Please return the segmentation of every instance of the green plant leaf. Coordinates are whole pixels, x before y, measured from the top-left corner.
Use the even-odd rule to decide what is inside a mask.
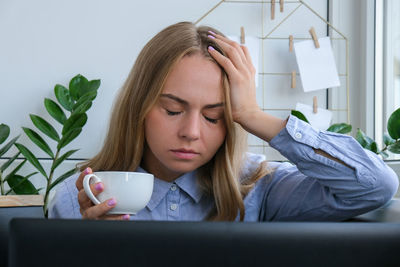
[[[366,135],[365,134],[364,132],[359,129],[358,130],[356,136],[356,140],[359,142],[362,147],[369,150],[375,152],[373,153],[378,153],[377,145],[375,141]]]
[[[93,101],[97,96],[97,92],[95,89],[94,91],[90,91],[81,96],[79,100],[75,103],[82,103],[86,101]]]
[[[369,149],[373,152],[377,154],[378,154],[378,149],[377,144],[374,140],[371,144],[370,148]]]
[[[24,159],[18,166],[5,177],[4,181],[6,181],[12,176],[16,174],[26,162],[28,160]]]
[[[330,126],[327,130],[328,131],[338,133],[345,134],[351,132],[352,128],[352,126],[348,124],[344,123],[337,123],[339,124],[334,124]]]
[[[57,147],[58,150],[60,150],[68,144],[80,134],[82,130],[82,128],[76,128],[71,130],[67,133],[67,134],[63,136]]]
[[[51,116],[61,124],[63,125],[64,123],[67,119],[65,114],[59,105],[51,99],[45,98],[44,102],[45,106],[46,109]]]
[[[365,148],[368,144],[366,137],[366,136],[362,130],[358,129],[355,139],[359,142],[362,147]]]
[[[41,131],[46,135],[52,139],[58,142],[60,141],[59,135],[58,134],[54,127],[52,126],[46,121],[42,118],[36,115],[30,114],[30,117],[34,125]]]
[[[295,110],[291,110],[291,115],[293,115],[301,120],[305,121],[305,122],[309,123],[309,122],[305,116],[304,114],[299,111]]]
[[[78,113],[80,114],[75,114],[71,115],[65,123],[64,126],[62,130],[62,134],[63,136],[65,135],[70,131],[77,128],[81,128],[86,124],[87,120],[87,115],[84,113]]]
[[[89,81],[89,87],[87,92],[83,92],[82,96],[89,92],[97,91],[101,84],[101,82],[98,78],[98,80],[93,80]]]
[[[384,140],[384,144],[387,146],[388,146],[395,143],[396,141],[390,137],[387,133],[384,133],[383,140]]]
[[[8,125],[4,124],[0,124],[0,144],[2,144],[8,137],[10,133],[10,129]]]
[[[79,74],[72,78],[69,85],[70,94],[72,98],[76,101],[78,100],[86,94],[90,92],[97,91],[100,85],[100,80],[95,80],[89,81],[83,76]]]
[[[388,120],[387,127],[389,134],[392,138],[396,140],[400,138],[400,108],[398,109],[392,113]]]
[[[92,104],[93,103],[88,101],[77,107],[77,109],[73,111],[73,115],[74,114],[84,113],[91,108]]]
[[[76,101],[84,94],[89,90],[89,81],[83,76],[79,74],[74,77],[71,80],[69,84],[69,88],[71,97]]]
[[[68,111],[72,111],[72,108],[74,104],[74,102],[71,97],[69,92],[68,89],[61,85],[57,84],[55,87],[54,92],[55,90],[55,95],[58,101],[61,105],[63,107]]]
[[[385,151],[380,151],[379,154],[380,154],[385,158],[389,157],[388,153]]]
[[[9,150],[19,137],[20,136],[18,136],[14,138],[10,141],[4,146],[0,149],[0,157],[2,156]]]
[[[29,128],[23,127],[22,127],[27,136],[31,139],[32,143],[33,142],[47,154],[52,158],[54,158],[54,155],[49,146],[41,136],[33,130]]]
[[[33,175],[37,173],[38,172],[36,172],[24,177],[19,175],[15,175],[11,177],[8,180],[8,184],[10,187],[16,194],[21,195],[38,194],[38,190],[35,187],[28,179]]]
[[[73,107],[73,113],[77,114],[78,113],[84,113],[91,107],[92,103],[92,101],[96,98],[97,94],[97,91],[92,91],[94,92],[89,92],[83,96],[77,101]]]
[[[42,166],[38,160],[29,149],[22,145],[23,144],[16,143],[15,145],[18,149],[33,166],[44,176],[48,179],[48,177]]]
[[[71,150],[67,152],[60,157],[55,161],[54,161],[53,165],[51,169],[52,171],[56,169],[62,162],[74,153],[80,149],[75,149],[77,150]]]
[[[393,153],[398,154],[400,154],[400,141],[398,141],[393,144],[389,146],[388,145],[388,150]]]
[[[49,146],[42,138],[42,137],[33,130],[29,128],[23,127],[22,128],[23,130],[30,139],[33,142],[46,153],[52,158],[54,158],[54,155]]]
[[[71,176],[77,172],[77,170],[78,169],[74,168],[70,170],[65,173],[56,179],[50,186],[48,191],[51,191],[51,189],[61,182],[65,180],[67,178]]]
[[[11,165],[20,154],[21,153],[16,153],[16,154],[1,166],[0,171],[3,172]]]

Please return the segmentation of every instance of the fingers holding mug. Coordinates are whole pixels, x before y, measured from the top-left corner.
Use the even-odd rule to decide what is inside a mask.
[[[78,192],[78,202],[80,206],[80,208],[84,210],[93,206],[94,204],[90,198],[88,196],[83,188]],[[98,183],[92,184],[90,185],[90,189],[94,196],[96,196],[101,193],[104,189],[104,187],[103,183],[99,182]]]
[[[109,199],[97,205],[94,204],[91,200],[86,194],[83,188],[78,194],[78,200],[80,207],[80,211],[83,219],[93,219],[116,220],[129,220],[131,215],[126,214],[122,215],[118,214],[119,215],[108,215],[106,214],[116,206],[116,202],[115,198]],[[104,189],[102,183],[97,183],[90,186],[93,193],[96,196],[101,193]],[[100,184],[100,188],[98,187]]]
[[[127,214],[123,215],[117,214],[119,215],[107,215],[107,213],[115,207],[116,203],[116,202],[115,198],[111,198],[97,205],[94,205],[86,209],[81,209],[82,218],[87,219],[94,219],[115,220],[129,220],[130,216]]]
[[[82,172],[81,173],[76,181],[76,187],[78,190],[79,192],[82,188],[83,190],[83,180],[86,175],[93,173],[92,169],[89,167],[88,167]]]

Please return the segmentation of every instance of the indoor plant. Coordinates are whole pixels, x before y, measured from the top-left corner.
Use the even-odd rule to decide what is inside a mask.
[[[44,192],[43,211],[47,218],[47,208],[50,191],[58,184],[76,172],[75,167],[56,178],[53,173],[61,163],[78,150],[74,149],[66,152],[61,151],[81,133],[83,127],[87,121],[87,112],[92,105],[92,101],[96,98],[98,89],[100,85],[100,80],[96,80],[88,81],[83,75],[77,75],[71,79],[68,89],[61,85],[57,84],[54,89],[55,97],[57,101],[47,98],[44,99],[44,105],[48,113],[54,120],[62,125],[62,129],[60,134],[48,121],[39,116],[30,113],[30,118],[34,126],[43,134],[47,136],[56,142],[56,148],[54,152],[38,132],[31,128],[27,127],[22,127],[23,131],[34,144],[47,154],[51,158],[52,162],[50,169],[46,171],[40,163],[37,157],[24,145],[16,142],[19,137],[16,137],[6,144],[0,151],[0,156],[6,152],[15,144],[19,152],[1,166],[0,178],[1,192],[2,196],[12,194],[18,195],[27,194],[39,194],[40,189],[36,189],[28,179],[39,172],[46,180],[46,187]],[[19,170],[28,160],[37,171],[25,176],[17,174]],[[5,169],[9,167],[21,153],[25,158],[15,169],[10,172],[2,179],[2,175]],[[8,136],[10,131],[8,126],[2,124],[0,127],[0,141],[4,141]],[[4,183],[9,184],[10,190],[4,191]]]

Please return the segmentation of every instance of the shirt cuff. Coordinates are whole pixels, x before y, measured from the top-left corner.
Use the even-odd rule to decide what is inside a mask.
[[[319,130],[314,128],[309,124],[303,121],[292,115],[290,115],[287,121],[286,127],[281,130],[269,143],[271,147],[278,150],[284,156],[294,163],[296,164],[299,160],[298,153],[293,152],[299,152],[300,154],[311,155],[309,154],[312,150],[312,147],[317,147],[318,138]]]

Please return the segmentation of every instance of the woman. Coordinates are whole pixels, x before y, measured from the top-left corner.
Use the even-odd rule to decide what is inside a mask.
[[[398,187],[398,179],[394,172],[376,155],[362,148],[352,137],[318,130],[292,116],[285,121],[263,112],[256,104],[254,70],[247,48],[228,39],[214,29],[207,27],[197,27],[191,23],[183,22],[168,27],[156,35],[142,50],[115,104],[107,137],[104,146],[96,156],[81,166],[82,173],[66,180],[60,185],[49,213],[49,217],[60,218],[159,220],[272,221],[327,220],[334,221],[343,220],[379,207],[392,198]],[[109,170],[151,172],[155,177],[153,194],[148,205],[134,216],[105,214],[117,204],[114,198],[94,206],[82,188],[83,177],[93,171],[104,171]],[[246,131],[266,141],[295,164],[266,162],[263,156],[246,153]],[[96,196],[105,188],[101,182],[90,187]]]

